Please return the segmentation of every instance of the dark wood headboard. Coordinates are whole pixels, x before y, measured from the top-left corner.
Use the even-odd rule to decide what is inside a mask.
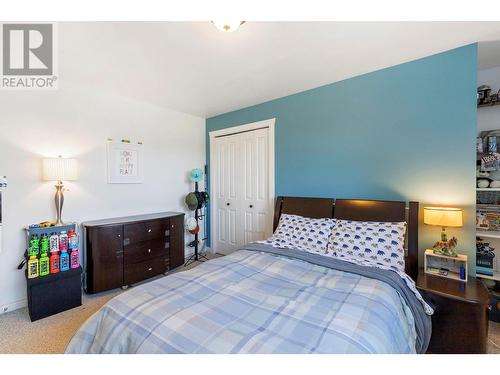
[[[351,199],[315,198],[293,197],[285,197],[279,196],[276,201],[273,226],[273,232],[278,224],[281,214],[292,214],[315,218],[335,218],[347,220],[365,221],[398,222],[407,221],[407,235],[406,244],[407,252],[405,258],[405,272],[416,281],[418,273],[418,216],[419,202],[409,202],[408,208],[405,201],[356,200]]]

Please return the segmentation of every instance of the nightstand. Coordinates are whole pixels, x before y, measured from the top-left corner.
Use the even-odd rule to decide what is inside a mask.
[[[425,274],[421,268],[417,281],[417,287],[426,301],[433,307],[435,311],[432,317],[432,336],[427,353],[447,353],[451,354],[486,353],[487,348],[489,295],[487,290],[480,280],[472,277],[466,282]]]

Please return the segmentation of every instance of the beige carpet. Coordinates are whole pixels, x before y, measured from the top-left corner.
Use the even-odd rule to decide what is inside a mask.
[[[34,322],[30,322],[27,308],[20,309],[15,311],[0,315],[0,354],[35,353],[63,353],[66,346],[76,331],[87,319],[110,299],[123,292],[121,289],[100,293],[96,295],[83,295],[83,306]],[[490,322],[490,328],[488,346],[488,354],[500,354],[500,323]],[[199,263],[194,263],[187,268],[196,267]],[[176,272],[184,268],[173,271]]]
[[[124,291],[120,289],[116,289],[111,291],[101,293],[94,295],[88,295],[84,293],[82,297],[82,306],[33,322],[30,321],[28,309],[24,308],[0,315],[0,354],[44,354],[63,353],[66,346],[78,329],[92,314],[98,310],[108,301]],[[173,273],[193,268],[200,264],[200,262],[195,262],[186,267],[180,267],[171,272]],[[218,257],[218,255],[210,255],[209,258]]]

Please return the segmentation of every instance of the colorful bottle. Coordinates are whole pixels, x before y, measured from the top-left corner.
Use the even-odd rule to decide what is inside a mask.
[[[59,250],[61,251],[68,250],[68,236],[66,232],[67,231],[61,231],[59,237]]]
[[[78,248],[73,248],[70,254],[70,266],[72,269],[80,267],[79,266],[79,255]]]
[[[28,261],[27,266],[28,274],[28,278],[35,278],[39,276],[39,262],[36,256],[34,255],[32,255]]]
[[[39,261],[39,275],[41,276],[45,276],[49,274],[50,272],[50,261],[47,252],[42,252]]]
[[[78,236],[76,232],[72,229],[68,232],[68,246],[69,250],[71,250],[77,248],[78,248]]]
[[[60,270],[60,258],[58,253],[56,252],[52,252],[50,258],[50,272],[51,274],[58,273]]]
[[[49,250],[50,241],[48,236],[44,233],[41,237],[40,240],[40,253],[47,253]]]
[[[39,253],[39,249],[40,241],[39,237],[36,234],[32,236],[29,242],[29,249],[28,254],[30,257],[33,256],[37,257]]]
[[[54,252],[58,252],[59,250],[59,236],[54,232],[53,232],[50,237],[49,242],[49,248],[51,253]]]
[[[62,250],[61,254],[60,255],[60,270],[61,272],[69,270],[70,266],[70,261],[68,252],[66,250]]]

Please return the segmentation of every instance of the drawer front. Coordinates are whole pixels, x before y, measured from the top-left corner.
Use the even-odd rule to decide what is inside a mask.
[[[169,236],[169,219],[162,219],[160,220],[156,220],[134,223],[124,225],[124,245],[127,246],[127,245],[141,242],[149,240],[162,238],[168,236]]]
[[[165,272],[169,269],[169,262],[168,258],[158,257],[160,258],[156,258],[142,262],[133,264],[127,264],[124,268],[124,285],[133,284]]]
[[[168,238],[159,238],[161,239],[150,240],[128,245],[124,247],[124,261],[126,265],[141,262],[155,258],[161,257],[165,258],[169,258],[169,250],[170,244]]]

